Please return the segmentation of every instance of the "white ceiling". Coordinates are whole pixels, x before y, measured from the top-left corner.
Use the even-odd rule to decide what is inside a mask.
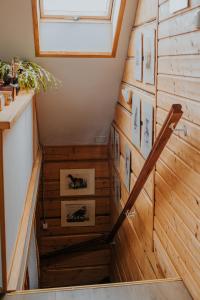
[[[18,56],[34,60],[46,68],[62,81],[62,87],[58,90],[53,90],[49,91],[45,94],[40,94],[37,98],[37,104],[39,123],[40,136],[42,144],[51,145],[95,144],[95,138],[99,136],[108,136],[109,130],[114,114],[115,105],[119,92],[120,82],[122,77],[125,59],[127,55],[127,48],[136,8],[137,0],[127,0],[125,15],[116,58],[44,58],[35,58],[34,51],[33,29],[32,20],[31,0],[0,0],[0,57],[4,59],[9,59],[13,56]]]

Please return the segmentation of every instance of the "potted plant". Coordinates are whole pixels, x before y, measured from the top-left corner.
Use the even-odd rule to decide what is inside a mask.
[[[20,89],[28,91],[29,90],[34,90],[38,93],[41,89],[45,91],[50,87],[58,87],[59,82],[52,74],[39,65],[34,62],[29,61],[25,60],[21,60],[13,59],[11,64],[0,60],[0,79],[3,85],[6,86],[10,85]]]

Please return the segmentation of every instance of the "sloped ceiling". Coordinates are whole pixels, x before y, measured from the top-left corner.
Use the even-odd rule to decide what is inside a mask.
[[[57,90],[52,90],[37,96],[37,106],[39,121],[39,127],[41,143],[45,145],[64,145],[87,144],[95,144],[95,138],[99,136],[104,136],[108,137],[109,130],[113,117],[115,105],[118,97],[121,78],[123,74],[124,64],[127,53],[128,43],[136,9],[137,4],[137,0],[127,0],[125,14],[116,58],[96,59],[92,58],[88,59],[84,58],[36,58],[34,52],[34,46],[32,16],[31,0],[0,0],[0,58],[8,60],[14,56],[25,58],[36,61],[51,72],[62,81],[62,86]]]

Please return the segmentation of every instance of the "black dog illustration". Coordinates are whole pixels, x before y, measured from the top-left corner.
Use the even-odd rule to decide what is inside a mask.
[[[87,186],[87,182],[86,180],[82,178],[78,178],[74,177],[70,174],[68,176],[69,180],[70,178],[69,188],[73,189],[77,189],[86,188]]]
[[[67,215],[67,222],[83,222],[89,220],[89,219],[87,215],[87,207],[85,206],[83,206],[76,211]]]

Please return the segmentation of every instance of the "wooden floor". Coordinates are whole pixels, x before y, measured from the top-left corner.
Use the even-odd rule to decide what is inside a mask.
[[[76,300],[93,300],[91,299],[100,300],[108,299],[111,300],[119,300],[123,299],[130,300],[192,300],[182,281],[180,280],[154,280],[156,281],[137,282],[133,283],[121,284],[104,285],[72,288],[60,289],[38,290],[26,292],[21,292],[15,293],[2,297],[2,300],[34,300],[38,299],[43,300],[67,300],[71,299]]]

